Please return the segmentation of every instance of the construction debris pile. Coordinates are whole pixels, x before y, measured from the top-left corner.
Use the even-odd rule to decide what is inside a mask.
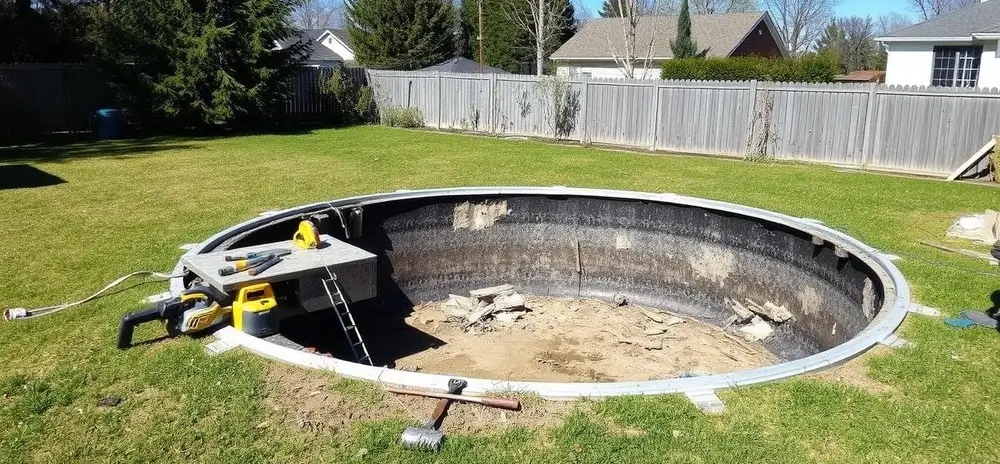
[[[461,323],[467,332],[487,332],[513,325],[517,321],[530,311],[525,305],[525,298],[517,292],[512,285],[507,284],[470,291],[470,297],[465,297],[458,295],[450,295],[448,300],[441,306],[441,310],[448,318],[449,322]]]
[[[731,317],[728,326],[736,325],[738,334],[748,341],[755,342],[762,341],[769,337],[774,332],[775,328],[793,319],[793,315],[784,307],[767,302],[762,305],[748,298],[744,304],[734,300],[726,299],[735,314]]]

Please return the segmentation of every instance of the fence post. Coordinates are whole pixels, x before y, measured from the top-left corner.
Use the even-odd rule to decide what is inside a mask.
[[[860,161],[860,167],[866,167],[871,161],[875,150],[874,133],[877,128],[877,113],[878,91],[879,83],[871,83],[868,100],[865,123],[864,122],[865,131],[862,149],[862,158]]]
[[[487,131],[489,134],[495,132],[496,126],[496,99],[495,92],[497,80],[497,75],[492,72],[489,76],[488,96],[489,100],[488,104],[489,116],[488,120],[489,124]]]
[[[653,92],[654,106],[653,114],[650,120],[649,136],[650,140],[649,148],[651,151],[655,151],[657,146],[657,133],[661,122],[660,113],[659,82],[655,79],[650,82],[652,83],[651,87]]]
[[[747,126],[744,149],[744,155],[747,156],[751,154],[751,148],[753,143],[754,133],[754,121],[756,112],[758,92],[758,81],[755,80],[750,81],[749,96],[749,103],[747,121]]]
[[[442,83],[442,77],[440,71],[435,71],[437,87],[436,101],[437,103],[437,128],[442,130],[442,123],[443,119],[442,112],[442,102],[443,98]]]
[[[590,145],[589,132],[588,101],[590,75],[584,75],[582,80],[581,103],[581,112],[580,117],[582,125],[580,136],[581,144],[585,146]]]

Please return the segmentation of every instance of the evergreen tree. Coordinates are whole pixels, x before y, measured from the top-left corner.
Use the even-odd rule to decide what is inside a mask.
[[[346,16],[349,34],[353,42],[358,63],[370,68],[408,70],[418,69],[433,65],[455,56],[455,12],[450,0],[347,0]]]
[[[524,13],[529,12],[526,0],[483,0],[484,47],[485,65],[517,73],[522,72],[524,67],[534,62],[534,43],[530,35],[510,19],[511,10],[520,9]],[[478,39],[478,0],[462,0],[460,8],[459,41],[459,55],[478,61],[479,46]],[[556,8],[563,8],[563,22],[559,31],[546,46],[546,54],[552,53],[573,36],[577,30],[574,7],[571,0],[556,0]]]
[[[553,52],[575,35],[578,29],[575,8],[572,0],[561,0],[565,6],[563,13],[563,22],[560,34],[556,37],[557,41],[553,46],[549,52]]]
[[[512,8],[527,8],[522,0],[483,0],[483,39],[484,59],[486,65],[515,73],[521,72],[524,65],[533,61],[533,43],[529,35],[510,19],[509,13]],[[461,28],[466,39],[466,48],[462,56],[478,61],[479,57],[479,33],[478,0],[463,0],[461,7]]]
[[[708,49],[699,52],[697,44],[692,38],[690,10],[688,0],[683,0],[681,6],[680,13],[678,19],[677,36],[675,41],[671,41],[670,45],[672,50],[674,59],[697,58],[703,58],[708,54]]]
[[[99,59],[102,65],[120,90],[126,107],[146,123],[160,123],[178,126],[209,126],[228,123],[256,125],[271,123],[280,112],[289,90],[287,83],[298,73],[304,58],[304,43],[274,51],[274,42],[294,34],[288,18],[297,0],[132,0],[117,3],[106,16]]]
[[[622,17],[626,15],[628,6],[624,1],[619,3],[619,0],[604,0],[599,15],[604,18],[613,17]]]

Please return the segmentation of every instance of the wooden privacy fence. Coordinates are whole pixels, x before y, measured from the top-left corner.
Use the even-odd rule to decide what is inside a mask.
[[[570,80],[513,75],[477,75],[423,72],[368,71],[379,105],[419,108],[426,126],[510,135],[549,137],[646,149],[744,157],[768,157],[910,173],[948,175],[1000,130],[1000,92],[989,90],[892,87],[876,84],[800,84],[761,82]]]
[[[61,132],[83,132],[92,130],[92,117],[97,109],[114,105],[114,99],[110,87],[95,69],[83,66],[60,64],[0,64],[0,137],[7,135],[22,135]]]
[[[111,87],[95,68],[79,65],[57,64],[0,64],[0,137],[8,136],[21,137],[39,134],[62,132],[87,132],[93,129],[93,115],[99,108],[116,108],[117,104]],[[335,70],[327,68],[303,67],[290,84],[292,93],[284,106],[285,115],[293,122],[311,122],[327,120],[335,116],[334,101],[323,92],[327,81]],[[347,68],[348,72],[356,82],[363,84],[367,82],[367,71],[362,68]]]

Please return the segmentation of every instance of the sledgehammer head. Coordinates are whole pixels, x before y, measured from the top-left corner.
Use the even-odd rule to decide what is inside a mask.
[[[400,438],[400,444],[404,449],[426,451],[439,452],[445,435],[440,431],[426,428],[416,427],[409,427],[405,429]]]

